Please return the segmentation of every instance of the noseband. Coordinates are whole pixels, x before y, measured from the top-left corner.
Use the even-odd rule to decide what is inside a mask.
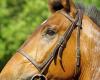
[[[62,60],[61,62],[62,58],[62,56],[63,50],[64,50],[67,43],[74,29],[77,27],[78,31],[77,32],[77,44],[76,59],[76,66],[75,75],[77,75],[79,73],[80,69],[80,30],[82,26],[82,22],[83,14],[81,10],[79,9],[78,8],[77,13],[75,19],[74,19],[63,11],[59,11],[59,13],[63,14],[65,17],[69,19],[72,23],[68,29],[66,30],[61,38],[52,52],[48,59],[46,60],[41,64],[37,64],[32,58],[32,57],[29,56],[28,53],[27,53],[22,49],[20,49],[16,52],[18,52],[28,59],[38,70],[40,73],[33,76],[32,79],[33,80],[37,80],[38,79],[43,80],[47,80],[45,76],[43,75],[47,68],[54,59],[55,61],[55,59],[58,54],[59,58],[59,59],[61,63],[61,65],[62,67],[64,71],[64,69],[62,65]]]

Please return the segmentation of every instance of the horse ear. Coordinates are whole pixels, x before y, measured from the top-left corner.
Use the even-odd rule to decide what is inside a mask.
[[[76,11],[75,5],[73,0],[48,0],[50,11],[53,13],[58,10],[64,9],[67,13],[70,13],[70,11],[72,15],[77,12]]]
[[[54,12],[63,8],[63,6],[61,2],[61,0],[48,0],[49,8],[51,12]]]

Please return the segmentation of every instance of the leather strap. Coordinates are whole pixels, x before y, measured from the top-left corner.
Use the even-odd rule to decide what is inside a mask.
[[[81,69],[80,68],[80,62],[81,58],[80,60],[81,56],[81,54],[80,50],[81,52],[80,47],[80,30],[82,29],[82,25],[83,13],[80,9],[78,9],[78,13],[79,19],[77,23],[77,38],[76,42],[77,40],[76,44],[77,42],[76,47],[76,68],[74,77],[78,76],[78,74],[79,74]],[[77,78],[77,80],[78,80],[78,79]]]

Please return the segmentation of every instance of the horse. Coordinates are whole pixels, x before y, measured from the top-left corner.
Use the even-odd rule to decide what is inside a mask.
[[[88,16],[83,9],[82,11],[82,7],[79,7],[81,8],[75,6],[74,0],[49,0],[49,9],[51,12],[51,16],[46,20],[34,31],[32,35],[16,52],[3,69],[0,74],[0,80],[48,80],[100,80],[100,62],[99,64],[100,58],[100,17],[99,13],[94,12],[90,12]],[[98,14],[98,16],[94,16],[97,15]]]

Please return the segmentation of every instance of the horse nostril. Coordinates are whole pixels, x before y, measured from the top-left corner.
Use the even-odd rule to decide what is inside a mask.
[[[47,80],[45,76],[41,74],[37,74],[35,75],[30,79],[33,80]]]

